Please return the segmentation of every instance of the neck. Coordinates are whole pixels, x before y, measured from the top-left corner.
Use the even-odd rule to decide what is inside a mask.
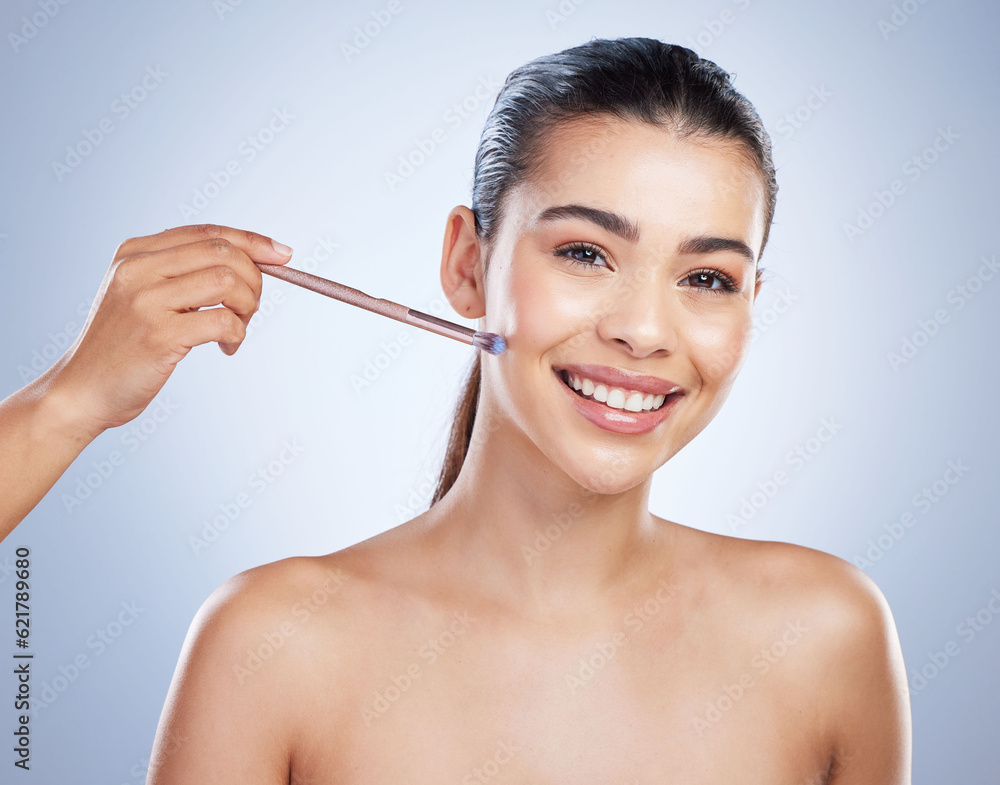
[[[449,557],[449,567],[466,575],[487,594],[521,609],[541,612],[608,606],[617,592],[664,566],[655,562],[656,549],[649,546],[663,542],[665,535],[647,509],[651,477],[624,492],[604,493],[583,486],[549,461],[520,429],[507,422],[496,428],[487,428],[480,419],[476,422],[469,450],[455,484],[428,514],[435,542]]]

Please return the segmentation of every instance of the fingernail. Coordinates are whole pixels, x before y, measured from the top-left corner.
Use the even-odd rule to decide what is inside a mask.
[[[272,245],[275,251],[280,255],[285,256],[289,256],[293,253],[293,249],[272,239]]]

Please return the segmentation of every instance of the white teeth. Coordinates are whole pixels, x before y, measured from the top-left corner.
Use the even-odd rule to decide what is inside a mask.
[[[655,395],[638,391],[627,391],[621,388],[610,388],[604,384],[596,383],[587,378],[569,374],[565,371],[565,376],[568,380],[571,388],[580,392],[583,396],[590,397],[615,409],[637,412],[656,410],[665,402],[666,394]]]
[[[628,397],[624,402],[623,408],[629,411],[637,412],[642,410],[643,404],[643,394],[639,392],[635,392],[628,396]]]

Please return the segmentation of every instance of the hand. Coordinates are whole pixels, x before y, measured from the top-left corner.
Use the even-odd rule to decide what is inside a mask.
[[[53,370],[52,384],[64,405],[72,407],[72,418],[94,437],[105,429],[122,425],[140,415],[163,386],[179,361],[196,345],[216,341],[227,356],[235,353],[246,335],[246,325],[259,306],[263,277],[254,263],[285,264],[292,253],[277,251],[270,238],[255,233],[217,225],[194,225],[170,229],[154,235],[129,239],[119,246],[80,335]]]

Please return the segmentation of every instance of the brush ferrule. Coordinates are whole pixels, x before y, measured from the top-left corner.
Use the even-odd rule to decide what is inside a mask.
[[[406,316],[406,322],[433,332],[462,341],[471,345],[476,331],[416,310],[410,309]]]

